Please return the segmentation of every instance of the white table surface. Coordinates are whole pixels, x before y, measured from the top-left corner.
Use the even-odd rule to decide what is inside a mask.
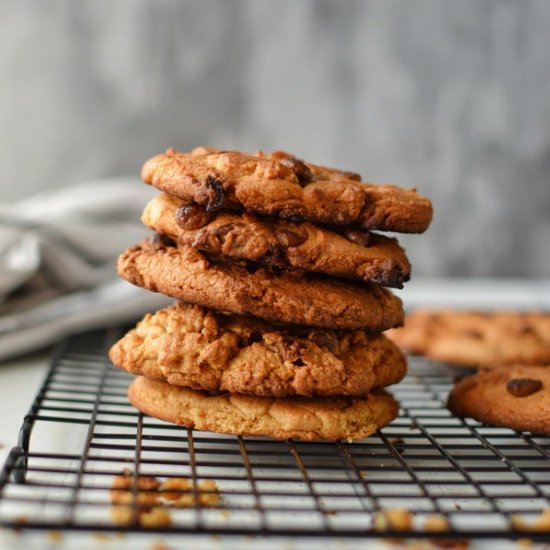
[[[15,534],[10,531],[0,531],[0,549],[21,548],[89,548],[106,550],[112,548],[150,549],[156,542],[162,542],[169,548],[201,549],[250,548],[273,548],[288,550],[295,548],[321,550],[325,548],[346,549],[391,548],[396,546],[376,541],[356,541],[315,539],[301,540],[279,539],[272,541],[237,537],[233,538],[193,537],[133,536],[123,538],[110,537],[101,541],[88,534],[70,534],[63,536],[62,541],[50,542],[45,533],[25,533]],[[550,280],[532,280],[480,279],[463,280],[419,279],[409,282],[405,290],[397,292],[408,309],[423,306],[450,306],[462,308],[474,307],[488,309],[497,307],[504,308],[539,309],[550,310]],[[3,463],[11,447],[16,444],[20,425],[46,373],[51,349],[4,362],[0,366],[0,462]],[[482,541],[473,543],[472,548],[497,548],[502,549],[519,547],[514,543],[502,541]]]

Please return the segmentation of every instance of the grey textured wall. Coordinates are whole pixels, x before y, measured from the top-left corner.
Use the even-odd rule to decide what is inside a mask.
[[[404,238],[417,274],[549,276],[550,267],[550,1],[462,0],[195,0],[0,0],[0,200],[14,199],[42,189],[109,175],[137,174],[142,160],[170,146],[185,149],[201,144],[250,150],[284,148],[311,160],[359,171],[365,179],[416,187],[433,199],[437,215],[428,234]]]

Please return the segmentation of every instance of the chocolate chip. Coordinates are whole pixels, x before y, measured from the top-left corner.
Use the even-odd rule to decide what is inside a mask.
[[[349,240],[354,243],[364,247],[368,247],[370,243],[370,232],[354,228],[346,228],[344,231],[344,236]]]
[[[176,223],[182,228],[188,230],[195,230],[204,226],[210,222],[212,215],[207,211],[205,207],[192,203],[194,204],[185,204],[179,207],[176,212]]]
[[[541,390],[543,386],[542,381],[537,379],[523,378],[509,380],[507,384],[507,391],[515,397],[526,397],[531,395]]]
[[[464,335],[471,338],[479,340],[483,339],[483,335],[479,330],[475,329],[467,329],[464,331]]]
[[[214,212],[222,208],[225,202],[225,194],[222,183],[216,176],[210,174],[207,177],[196,196],[197,202],[205,206],[207,212]]]

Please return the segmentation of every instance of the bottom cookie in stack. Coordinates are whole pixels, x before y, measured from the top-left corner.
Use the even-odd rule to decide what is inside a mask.
[[[111,348],[110,357],[116,366],[140,376],[130,386],[129,397],[134,406],[145,413],[167,421],[199,429],[239,435],[269,436],[278,439],[358,439],[368,436],[394,419],[399,409],[394,399],[380,388],[401,381],[406,371],[405,358],[395,345],[380,334],[373,335],[363,331],[338,331],[300,327],[283,327],[253,318],[219,313],[200,306],[179,303],[147,316]]]

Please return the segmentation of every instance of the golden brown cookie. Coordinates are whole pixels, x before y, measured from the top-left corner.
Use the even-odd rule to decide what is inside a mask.
[[[359,175],[302,162],[288,153],[274,152],[267,156],[245,154],[241,152],[199,148],[189,153],[182,153],[171,149],[148,160],[143,167],[142,174],[144,181],[171,195],[176,196],[188,202],[195,202],[206,207],[209,212],[224,209],[238,210],[296,220],[341,225],[357,225],[363,228],[413,233],[423,232],[429,226],[432,216],[432,203],[413,189],[402,189],[394,186],[361,183]]]
[[[398,245],[397,240],[358,229],[343,228],[341,235],[334,231],[306,222],[299,223],[273,218],[259,218],[253,215],[224,211],[216,213],[208,213],[205,208],[195,203],[185,203],[163,193],[151,201],[143,211],[142,222],[152,229],[182,243],[190,245],[204,252],[210,257],[226,256],[284,268],[302,269],[337,277],[356,279],[381,285],[401,288],[410,275],[410,265],[403,249]]]
[[[367,329],[375,333],[401,324],[403,317],[402,302],[385,288],[327,279],[314,275],[284,271],[276,273],[266,268],[231,262],[213,263],[194,248],[186,245],[177,245],[166,238],[145,241],[126,250],[118,260],[118,274],[139,287],[159,292],[183,301],[222,311],[253,316],[283,323],[338,329]]]
[[[407,372],[405,358],[398,348],[382,335],[370,335],[362,331],[335,331],[301,328],[281,328],[253,318],[222,314],[194,305],[179,303],[148,315],[111,348],[110,357],[114,364],[129,372],[196,390],[238,393],[262,396],[281,397],[295,395],[310,396],[366,395],[370,390],[399,382]]]
[[[196,429],[228,434],[252,436],[266,436],[278,439],[297,439],[309,441],[321,439],[336,440],[342,439],[351,440],[367,437],[393,420],[398,413],[398,406],[393,397],[381,390],[360,398],[310,398],[298,397],[274,398],[229,394],[211,395],[138,376],[129,387],[128,393],[131,404],[145,414],[170,422]]]
[[[502,311],[487,312],[450,310],[427,310],[422,309],[406,315],[404,327],[387,332],[388,336],[403,349],[411,353],[425,355],[433,359],[471,367],[521,363],[526,364],[550,364],[550,313],[534,312]]]
[[[550,368],[543,366],[511,365],[487,370],[482,370],[471,376],[466,377],[456,384],[449,396],[448,407],[457,416],[470,417],[490,425],[501,426],[520,431],[529,431],[550,436]]]

